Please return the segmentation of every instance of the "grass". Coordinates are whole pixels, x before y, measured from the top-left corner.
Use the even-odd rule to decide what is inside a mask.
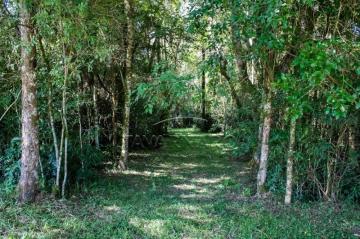
[[[246,163],[230,160],[228,155],[229,147],[220,135],[212,134],[202,134],[192,129],[172,130],[173,136],[166,139],[162,148],[156,151],[136,151],[131,154],[130,170],[124,172],[108,171],[93,183],[86,185],[83,193],[64,201],[46,199],[34,205],[17,206],[13,200],[0,196],[0,237],[11,238],[353,238],[353,232],[360,224],[360,214],[358,208],[349,205],[335,208],[331,205],[322,203],[305,204],[299,203],[286,207],[276,199],[257,200],[252,197],[254,177]]]

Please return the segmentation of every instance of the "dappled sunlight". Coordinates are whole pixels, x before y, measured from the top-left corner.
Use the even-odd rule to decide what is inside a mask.
[[[183,184],[179,184],[181,185],[174,185],[173,187],[177,189],[186,190],[193,190],[197,188],[195,185]]]
[[[179,197],[185,199],[200,199],[205,198],[209,199],[215,196],[215,192],[206,187],[194,184],[178,184],[171,186],[174,188],[174,192],[179,192]]]
[[[182,168],[187,169],[202,168],[204,168],[204,165],[201,165],[193,163],[182,163],[181,166]]]
[[[162,164],[164,163],[157,165],[159,166],[154,166],[154,167],[163,169],[163,171],[168,170],[169,172],[179,170],[186,169],[203,168],[206,166],[194,163],[182,163],[178,162],[176,165],[172,164]]]
[[[134,226],[138,228],[147,234],[155,237],[160,237],[166,234],[166,230],[167,231],[164,225],[165,224],[164,220],[156,219],[143,219],[135,216],[135,217],[130,218],[129,223]]]
[[[211,163],[210,166],[212,167],[224,169],[231,168],[231,166],[227,164],[223,163]]]
[[[187,158],[190,156],[187,154],[164,154],[165,157],[172,158],[172,159],[177,158]]]
[[[120,207],[119,207],[115,205],[110,205],[112,206],[105,206],[104,209],[105,211],[110,212],[117,213],[121,211]]]
[[[132,152],[131,153],[130,151],[129,156],[140,158],[146,158],[151,157],[151,154],[149,153]]]
[[[192,179],[193,182],[200,184],[218,184],[225,180],[227,180],[231,178],[227,176],[221,176],[223,177],[215,178],[205,178],[203,177],[195,179]]]
[[[187,134],[181,138],[191,137],[189,138],[209,138],[209,134],[199,133],[197,134]]]
[[[250,171],[251,173],[252,168],[250,167],[243,167],[241,171],[238,172],[238,174],[245,175],[249,173]]]
[[[123,171],[122,174],[127,175],[136,175],[148,177],[157,177],[166,176],[166,173],[160,172],[143,171],[129,170],[125,170],[127,171]]]
[[[225,146],[224,145],[223,143],[211,143],[209,144],[205,144],[205,146],[210,147],[212,147],[221,149]]]
[[[206,199],[211,200],[209,199],[214,199],[214,193],[203,194],[195,193],[184,193],[179,195],[179,198],[184,199],[193,199],[197,200]]]

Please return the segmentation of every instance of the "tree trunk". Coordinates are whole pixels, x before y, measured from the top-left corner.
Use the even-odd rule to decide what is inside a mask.
[[[100,147],[99,134],[100,130],[99,121],[99,114],[97,104],[97,90],[95,82],[94,81],[93,88],[93,101],[94,113],[94,117],[95,135],[95,144],[97,149],[101,148]]]
[[[254,153],[253,158],[254,162],[255,161],[258,165],[260,161],[261,151],[262,134],[263,132],[263,122],[262,122],[260,123],[259,124],[258,131],[257,142],[257,146]]]
[[[67,113],[67,81],[69,69],[68,67],[68,63],[67,50],[65,44],[63,48],[64,54],[64,78],[63,93],[62,98],[63,96],[62,103],[62,117],[63,121],[64,139],[64,175],[62,185],[62,198],[66,197],[65,196],[65,192],[68,173],[68,134]]]
[[[80,158],[82,170],[84,170],[83,150],[83,139],[82,135],[83,129],[82,124],[81,107],[82,106],[81,101],[81,97],[79,95],[82,92],[79,86],[79,93],[77,96],[78,117],[79,129],[79,135],[80,153]]]
[[[52,133],[54,150],[55,150],[56,168],[57,171],[56,176],[56,185],[55,183],[56,188],[55,190],[57,194],[57,192],[59,189],[59,181],[61,162],[61,157],[59,152],[59,148],[57,135],[56,132],[55,125],[52,108],[52,93],[51,86],[50,86],[48,98],[48,112],[50,121],[50,125]]]
[[[22,116],[21,120],[22,124],[21,169],[21,173],[19,183],[19,197],[18,199],[20,203],[26,203],[35,201],[38,189],[38,180],[37,167],[40,159],[39,150],[38,127],[38,117],[36,97],[36,78],[34,65],[35,51],[32,41],[31,14],[27,1],[22,0],[19,2],[20,24],[20,33],[22,44],[21,52],[22,62],[21,70],[22,90]]]
[[[225,138],[227,131],[227,119],[228,109],[226,97],[225,96],[224,103],[224,107],[223,105],[224,111],[224,120],[223,125],[224,123],[223,131],[223,135]]]
[[[271,93],[269,92],[266,98],[266,103],[264,106],[264,114],[263,127],[262,134],[261,149],[260,160],[259,169],[257,177],[257,193],[258,195],[262,195],[265,191],[265,185],[267,174],[268,157],[269,153],[269,141],[271,125],[271,120],[272,120],[271,116],[272,110],[271,97]]]
[[[241,100],[238,94],[237,93],[235,88],[232,82],[230,77],[227,73],[227,63],[226,59],[221,59],[220,62],[220,74],[225,78],[229,85],[230,91],[233,101],[236,105],[238,109],[239,108],[241,107]]]
[[[121,158],[119,163],[119,167],[124,171],[127,167],[128,155],[128,150],[129,136],[128,138],[129,133],[130,113],[130,89],[127,85],[125,88],[126,92],[124,94],[125,99],[124,100],[124,112],[122,138]]]
[[[117,111],[118,105],[117,90],[117,86],[116,77],[114,71],[114,69],[111,69],[112,90],[111,93],[112,113],[112,158],[114,163],[116,163],[117,159],[118,151],[118,140],[117,135],[118,137]]]
[[[52,83],[49,78],[48,83],[49,90],[48,93],[48,113],[53,140],[53,144],[55,153],[56,169],[56,176],[55,187],[53,193],[56,194],[59,190],[60,175],[61,159],[61,155],[59,151],[59,148],[57,135],[55,126],[55,122],[53,114],[53,104]],[[39,36],[39,44],[41,53],[47,69],[46,76],[50,78],[51,67],[48,58],[47,59],[41,36]]]
[[[61,168],[62,161],[63,155],[62,157],[63,153],[64,147],[63,149],[64,143],[65,131],[63,117],[63,113],[61,113],[62,126],[61,135],[60,144],[59,159],[57,163],[56,181],[56,190],[58,191],[60,190],[60,186]]]
[[[295,135],[296,131],[296,120],[291,120],[290,129],[290,134],[289,145],[287,163],[287,170],[286,189],[285,200],[285,204],[290,204],[291,202],[292,191],[293,179],[293,169],[294,153],[294,149],[296,137]]]
[[[206,115],[206,80],[205,71],[203,68],[202,75],[202,118],[205,119]],[[202,60],[204,64],[205,58],[205,49],[202,49]]]
[[[121,169],[125,170],[127,166],[128,156],[129,131],[130,116],[131,94],[132,70],[132,58],[134,43],[134,26],[132,12],[132,4],[131,0],[124,0],[125,10],[127,22],[127,35],[126,68],[126,72],[125,79],[123,79],[124,95],[124,109],[123,124],[121,154],[121,158],[119,162],[119,165]]]
[[[271,126],[272,116],[272,96],[271,83],[274,77],[274,60],[275,58],[274,53],[270,52],[269,51],[267,61],[264,66],[265,85],[266,97],[264,106],[263,125],[262,133],[261,150],[259,169],[257,177],[257,194],[261,196],[261,195],[265,193],[265,185],[267,174],[268,161],[269,151],[269,142]]]

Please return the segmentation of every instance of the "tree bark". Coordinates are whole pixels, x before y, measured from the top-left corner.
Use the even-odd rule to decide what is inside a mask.
[[[116,76],[113,67],[111,69],[111,74],[112,86],[111,97],[112,117],[112,158],[114,163],[116,163],[118,154],[118,129],[117,114],[118,106],[117,87]]]
[[[65,131],[63,119],[63,113],[61,113],[62,127],[61,133],[60,144],[59,159],[57,163],[56,181],[56,191],[58,191],[60,190],[60,186],[61,168],[62,161],[63,155],[62,157],[63,153],[64,147],[63,149],[64,143]]]
[[[291,202],[292,193],[293,177],[293,167],[294,155],[294,151],[296,136],[296,120],[291,120],[290,129],[290,134],[289,145],[287,163],[287,170],[286,189],[285,200],[285,204],[290,204]]]
[[[127,22],[127,35],[126,68],[126,72],[125,79],[123,79],[124,95],[124,109],[123,124],[121,154],[121,158],[119,162],[119,165],[121,169],[125,170],[127,166],[128,156],[129,131],[130,116],[131,94],[132,70],[132,60],[134,44],[134,27],[133,18],[132,14],[133,8],[131,0],[124,0],[125,10]]]
[[[49,90],[48,97],[48,112],[50,121],[50,125],[52,133],[54,150],[55,150],[56,168],[57,171],[56,176],[56,182],[55,187],[56,185],[56,191],[60,190],[59,189],[59,181],[61,162],[61,157],[59,152],[59,148],[57,135],[55,127],[55,123],[53,115],[52,104],[52,92],[51,85]]]
[[[29,8],[29,4],[24,0],[19,1],[20,25],[20,33],[22,45],[21,52],[22,64],[21,69],[22,91],[22,116],[21,120],[22,124],[22,134],[21,173],[19,183],[19,203],[34,202],[38,191],[38,176],[37,169],[40,158],[39,151],[38,126],[38,116],[36,96],[36,78],[34,65],[35,57],[35,48],[32,43],[33,32],[31,26],[31,11]]]
[[[101,148],[100,147],[99,134],[100,130],[99,121],[99,113],[97,103],[97,89],[96,84],[94,81],[93,88],[93,101],[94,113],[94,117],[95,135],[95,144],[97,149]]]
[[[262,134],[261,149],[260,160],[259,169],[257,177],[257,195],[261,195],[266,192],[265,191],[265,185],[267,174],[268,159],[269,151],[269,139],[270,135],[271,123],[272,118],[271,117],[272,110],[271,97],[271,93],[269,92],[266,98],[266,102],[264,106],[264,114],[263,127]]]
[[[83,130],[82,123],[81,106],[82,106],[81,101],[81,96],[79,95],[83,91],[81,91],[80,87],[78,87],[79,89],[79,93],[78,93],[77,98],[78,117],[79,129],[79,135],[80,153],[80,158],[82,170],[84,170],[83,150],[83,139],[82,134]]]
[[[258,133],[257,142],[257,146],[254,153],[253,158],[254,162],[255,161],[258,165],[260,161],[261,151],[262,134],[263,132],[263,122],[261,122],[260,124],[259,122]]]
[[[206,80],[205,71],[203,68],[202,75],[202,118],[205,119],[206,115]],[[202,60],[204,64],[205,58],[205,49],[202,49]]]
[[[272,97],[271,82],[273,82],[274,76],[274,70],[275,56],[273,52],[269,52],[265,63],[264,64],[265,87],[266,95],[265,99],[264,110],[262,136],[261,149],[259,169],[257,177],[257,194],[261,196],[265,193],[265,185],[267,174],[268,161],[269,151],[269,142],[271,126],[272,116]]]

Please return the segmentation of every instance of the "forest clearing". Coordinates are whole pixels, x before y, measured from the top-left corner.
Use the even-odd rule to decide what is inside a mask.
[[[0,9],[0,237],[7,238],[360,238],[360,0],[35,0],[1,0]]]

